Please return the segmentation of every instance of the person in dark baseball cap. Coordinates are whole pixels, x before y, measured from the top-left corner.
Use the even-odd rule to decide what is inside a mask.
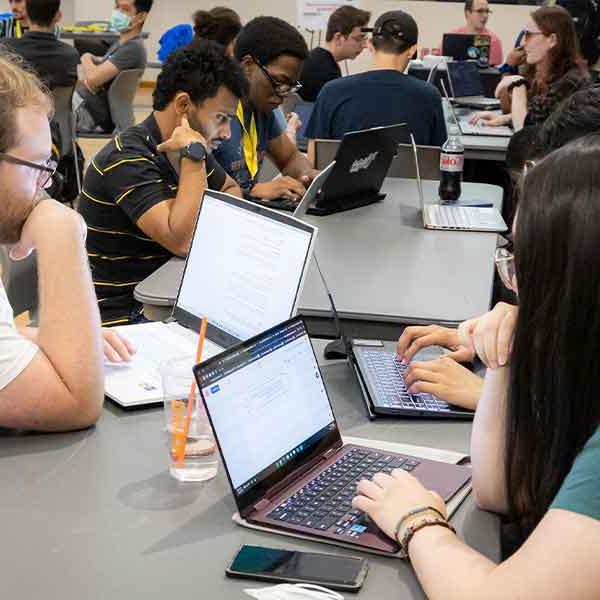
[[[363,28],[362,31],[372,33],[372,45],[376,49],[397,53],[403,46],[407,49],[416,45],[418,41],[418,28],[417,24],[409,14],[397,9],[396,11],[389,11],[380,16],[376,21],[373,28]]]
[[[372,63],[369,71],[335,80],[326,84],[319,94],[307,128],[306,134],[309,140],[309,161],[314,157],[314,139],[341,139],[346,132],[407,122],[417,144],[441,146],[447,137],[440,94],[433,86],[404,73],[416,50],[418,39],[418,27],[414,19],[406,12],[397,10],[387,12],[379,16],[371,28],[363,27],[362,31],[371,35],[368,43],[372,56]]]

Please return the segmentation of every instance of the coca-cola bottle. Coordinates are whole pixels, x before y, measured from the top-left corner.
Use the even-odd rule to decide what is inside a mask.
[[[464,148],[461,141],[460,135],[460,131],[457,125],[450,125],[448,137],[442,148],[440,159],[440,175],[439,196],[443,203],[456,202],[461,194],[461,184],[464,161]]]

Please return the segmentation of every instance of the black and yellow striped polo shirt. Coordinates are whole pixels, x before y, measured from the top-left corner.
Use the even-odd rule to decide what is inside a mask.
[[[142,123],[118,135],[94,157],[85,175],[79,209],[88,226],[87,249],[94,284],[104,325],[127,324],[141,313],[141,305],[132,297],[135,286],[171,258],[172,254],[136,226],[138,219],[148,210],[157,204],[176,196],[178,187],[178,175],[165,155],[157,152],[156,147],[163,140],[155,118],[151,115]],[[208,188],[222,190],[227,175],[210,155],[207,159]]]

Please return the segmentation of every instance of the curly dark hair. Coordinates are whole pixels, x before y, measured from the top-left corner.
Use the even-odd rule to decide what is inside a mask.
[[[236,58],[240,61],[249,54],[263,65],[267,65],[282,55],[289,55],[304,61],[308,54],[308,48],[302,35],[291,25],[279,18],[266,16],[261,16],[251,20],[243,27],[236,42],[235,53]]]
[[[205,10],[197,10],[193,17],[194,23],[194,30],[196,38],[215,41],[224,46],[228,46],[236,37],[239,33],[242,27],[241,21],[239,16],[234,10],[224,7],[215,7],[207,11]]]
[[[214,42],[197,40],[193,45],[177,49],[169,55],[158,77],[153,95],[153,110],[164,110],[179,92],[187,92],[194,103],[198,103],[215,96],[221,86],[225,86],[236,96],[240,98],[246,95],[248,91],[248,84],[239,64],[224,54],[223,48]]]

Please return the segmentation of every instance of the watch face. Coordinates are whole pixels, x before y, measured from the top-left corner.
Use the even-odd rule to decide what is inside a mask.
[[[188,145],[187,150],[187,154],[189,158],[196,161],[200,161],[205,160],[207,154],[206,150],[202,144],[198,142],[195,142]]]

